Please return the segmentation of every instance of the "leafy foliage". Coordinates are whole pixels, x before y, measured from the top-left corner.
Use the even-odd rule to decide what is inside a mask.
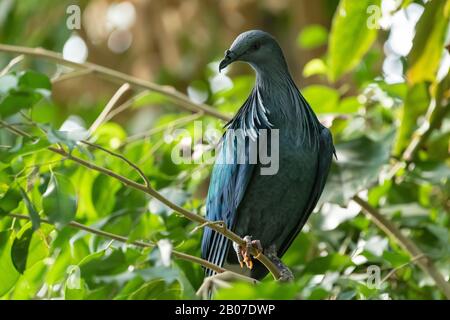
[[[154,188],[172,202],[199,215],[204,215],[204,200],[211,166],[197,163],[173,163],[172,151],[180,145],[189,150],[193,158],[201,156],[210,145],[207,132],[204,140],[192,139],[198,129],[192,120],[199,119],[203,130],[222,130],[223,122],[212,117],[180,112],[166,96],[150,92],[133,101],[125,112],[107,119],[89,136],[86,124],[92,123],[104,107],[108,97],[95,95],[94,103],[77,96],[77,103],[67,102],[57,94],[61,88],[49,79],[61,75],[37,60],[32,70],[5,72],[0,79],[0,298],[9,299],[197,299],[195,293],[203,281],[203,270],[198,264],[174,257],[172,249],[194,256],[200,256],[200,232],[191,232],[198,225],[183,218],[145,193],[127,186],[112,177],[83,166],[48,149],[61,147],[70,154],[141,184],[140,174],[121,159],[100,149],[112,150],[139,166]],[[303,50],[319,49],[329,42],[324,56],[315,56],[300,71],[315,83],[301,89],[320,119],[332,130],[337,153],[321,204],[283,258],[296,277],[294,283],[280,284],[268,277],[256,285],[240,282],[231,283],[231,287],[218,289],[217,299],[441,299],[445,296],[428,275],[415,264],[415,257],[374,225],[352,199],[357,193],[411,238],[447,279],[450,273],[449,228],[449,136],[448,101],[449,97],[448,42],[449,1],[432,0],[425,3],[406,1],[392,11],[392,16],[413,5],[422,7],[411,51],[401,58],[403,80],[393,83],[384,75],[382,64],[389,60],[380,51],[392,29],[367,28],[368,6],[381,4],[378,0],[357,1],[341,0],[334,13],[330,32],[325,26],[313,25],[299,31],[298,44]],[[246,98],[253,83],[253,77],[223,75],[208,67],[187,88],[190,99],[206,103],[227,114],[233,114]],[[21,2],[5,23],[19,37],[22,31],[20,22],[34,11]],[[49,41],[40,43],[55,49],[68,35],[48,33]],[[424,138],[408,162],[400,157],[421,134]],[[11,41],[11,34],[3,34],[0,27],[0,41]],[[162,73],[161,82],[175,81],[170,75]],[[137,240],[150,244],[146,248],[132,244]],[[374,271],[379,273],[378,285],[373,286]],[[157,246],[160,240],[169,240],[169,246]],[[84,138],[102,148],[83,144]],[[41,37],[33,36],[30,41],[35,45]],[[2,52],[0,61],[8,62]],[[82,225],[70,224],[73,219]],[[99,231],[87,230],[84,225]]]

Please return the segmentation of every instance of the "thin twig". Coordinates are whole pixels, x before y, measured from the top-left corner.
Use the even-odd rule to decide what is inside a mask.
[[[212,225],[216,225],[224,229],[225,225],[224,221],[208,221],[204,223],[195,227],[190,233],[192,234],[205,227],[211,226]]]
[[[411,264],[424,257],[424,255],[420,255],[420,256],[413,257],[411,260],[389,271],[389,273],[381,280],[381,284],[385,282],[393,275],[399,270]]]
[[[106,122],[110,120],[114,117],[116,116],[120,113],[126,110],[132,106],[136,101],[149,94],[149,91],[145,90],[147,91],[143,91],[127,100],[119,106],[115,108],[106,116],[104,121]]]
[[[92,73],[93,71],[90,69],[79,69],[81,70],[76,70],[68,73],[62,74],[62,75],[52,79],[52,83],[55,83],[64,81],[84,76]]]
[[[107,116],[108,114],[117,103],[124,94],[130,89],[130,85],[127,83],[125,83],[118,89],[106,105],[105,107],[97,118],[91,126],[88,131],[90,136],[95,132],[97,128],[101,125]]]
[[[124,156],[118,153],[112,151],[99,145],[83,140],[80,141],[80,142],[87,145],[105,152],[124,161],[125,162],[130,166],[137,171],[141,178],[143,179],[146,186],[149,187],[151,186],[150,182],[147,177],[140,168],[131,161]]]
[[[12,59],[7,65],[0,73],[0,77],[6,75],[13,67],[19,63],[24,60],[25,56],[22,54]]]

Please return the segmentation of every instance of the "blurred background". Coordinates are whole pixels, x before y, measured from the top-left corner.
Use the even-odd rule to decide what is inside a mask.
[[[246,99],[253,85],[254,73],[246,64],[237,64],[218,74],[218,63],[236,36],[249,29],[261,29],[273,34],[280,43],[295,81],[323,124],[331,129],[338,152],[321,204],[283,259],[297,275],[294,283],[282,285],[268,279],[256,287],[243,283],[220,289],[217,298],[344,299],[444,299],[450,273],[449,201],[449,151],[450,123],[448,113],[450,56],[448,52],[450,0],[316,0],[230,0],[226,1],[180,0],[89,1],[17,0],[0,0],[0,43],[34,48],[40,47],[60,53],[64,59],[80,63],[90,62],[178,90],[195,103],[204,103],[229,116],[233,115]],[[117,245],[108,245],[99,237],[63,229],[49,245],[48,252],[34,258],[35,264],[0,288],[0,298],[124,299],[129,298],[192,298],[203,280],[201,267],[174,259],[170,268],[161,263],[158,249],[143,252]],[[175,164],[170,159],[174,146],[187,141],[195,159],[206,149],[205,142],[189,140],[193,120],[201,119],[203,127],[221,130],[225,122],[212,117],[184,112],[163,95],[132,88],[121,97],[118,104],[132,100],[131,105],[110,117],[98,129],[94,137],[96,143],[120,152],[141,166],[154,187],[174,202],[202,215],[211,165]],[[71,179],[79,199],[76,220],[134,239],[159,240],[169,238],[176,249],[198,256],[201,232],[190,234],[195,225],[182,219],[157,202],[112,180],[61,161],[58,157],[41,151],[27,157],[17,158],[6,167],[19,182],[25,184],[38,211],[52,172],[58,172]],[[52,81],[51,98],[41,100],[30,108],[29,117],[65,132],[71,128],[88,129],[121,84],[92,73],[72,74],[73,70],[50,59],[26,56],[9,71],[15,74],[31,69],[46,75]],[[357,194],[417,245],[419,252],[409,249],[354,202]],[[120,162],[91,149],[92,159],[137,181],[137,176]],[[67,268],[73,264],[81,268],[82,288],[72,289],[67,283],[73,280]],[[417,261],[426,255],[441,276],[441,286]],[[21,53],[5,53],[0,49],[0,70]],[[9,229],[12,219],[6,218],[0,221],[1,230]],[[2,145],[15,143],[2,131]],[[11,229],[30,228],[28,224],[16,222]],[[31,183],[26,167],[36,166]],[[177,127],[187,128],[187,135],[173,133]],[[7,115],[10,122],[22,121],[19,115]],[[53,258],[56,264],[37,263],[45,258]],[[20,202],[14,212],[24,212],[25,204]],[[49,234],[55,230],[49,227],[42,232]],[[87,158],[85,150],[74,150]],[[128,285],[122,279],[132,279]]]

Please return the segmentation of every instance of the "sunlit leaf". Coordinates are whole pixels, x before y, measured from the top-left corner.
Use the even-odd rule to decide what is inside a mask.
[[[339,99],[339,95],[338,91],[329,87],[324,86],[320,85],[312,85],[303,89],[302,92],[308,102],[316,113],[335,113],[339,112],[338,105]]]
[[[19,278],[20,274],[15,268],[11,258],[11,247],[13,242],[12,231],[1,231],[0,234],[0,289],[0,297],[4,295],[12,288]]]
[[[394,154],[399,155],[404,149],[410,140],[413,132],[417,127],[418,123],[417,121],[420,116],[425,113],[428,108],[430,102],[430,98],[427,87],[424,83],[421,83],[409,88],[400,115],[401,119],[401,123],[397,133],[397,135],[394,147]]]
[[[448,29],[450,14],[450,6],[448,1],[440,0],[436,1],[430,1],[426,3],[425,10],[418,23],[416,29],[416,34],[413,43],[413,47],[409,56],[408,63],[409,68],[407,74],[409,82],[413,84],[425,81],[433,81],[435,77],[443,53],[446,36]]]
[[[377,36],[377,26],[371,24],[371,19],[375,19],[378,17],[371,17],[368,10],[370,6],[376,6],[380,8],[380,0],[360,0],[356,1],[350,0],[341,0],[333,18],[332,28],[329,39],[329,55],[328,59],[329,69],[329,76],[332,81],[339,79],[342,75],[355,67],[361,60],[364,55],[370,48]]]
[[[303,72],[303,76],[305,77],[309,77],[315,75],[320,75],[327,74],[327,67],[325,63],[322,59],[313,59],[307,63],[304,67]]]
[[[302,29],[297,39],[297,41],[300,47],[306,49],[313,49],[325,44],[328,38],[328,34],[327,29],[320,25],[310,25]]]

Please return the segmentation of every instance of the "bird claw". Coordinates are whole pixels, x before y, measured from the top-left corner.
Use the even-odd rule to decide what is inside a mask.
[[[256,259],[260,255],[263,250],[263,249],[259,240],[252,240],[251,236],[246,236],[242,239],[246,242],[245,246],[241,246],[233,242],[233,246],[237,255],[239,263],[241,268],[244,268],[244,264],[248,269],[252,269],[254,264],[253,263],[252,258],[250,252],[254,249],[255,249],[257,253],[255,256]]]

